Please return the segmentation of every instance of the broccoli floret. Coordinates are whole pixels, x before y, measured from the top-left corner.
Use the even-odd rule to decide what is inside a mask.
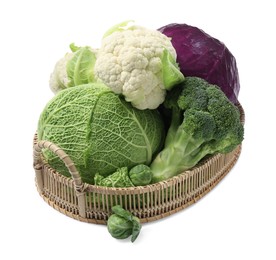
[[[187,77],[183,83],[169,92],[163,105],[171,111],[171,123],[168,131],[163,150],[159,153],[151,164],[152,175],[152,182],[158,182],[167,179],[195,166],[201,160],[206,156],[218,153],[227,153],[236,148],[236,146],[242,142],[244,130],[240,118],[240,114],[238,108],[230,102],[223,92],[217,86],[210,84],[201,78],[193,77]]]
[[[209,88],[210,85],[204,80],[200,78],[194,77],[189,77],[185,82],[185,83],[181,85],[182,89],[182,93],[178,96],[177,105],[178,105],[180,109],[185,110],[193,108],[197,110],[206,110],[208,103],[208,93],[206,92],[207,88]]]

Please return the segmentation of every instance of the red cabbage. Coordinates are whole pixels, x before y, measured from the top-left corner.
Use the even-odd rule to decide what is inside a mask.
[[[172,39],[172,44],[176,50],[177,54],[177,61],[179,64],[181,72],[186,76],[195,76],[203,78],[211,84],[214,84],[220,87],[226,95],[233,103],[237,102],[240,87],[238,71],[235,58],[224,44],[220,41],[212,37],[199,28],[184,24],[179,24],[173,23],[158,29],[161,32]]]

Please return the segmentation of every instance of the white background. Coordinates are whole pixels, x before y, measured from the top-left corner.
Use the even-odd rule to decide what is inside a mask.
[[[0,259],[68,259],[93,259],[97,258],[128,259],[227,259],[276,259],[275,245],[276,239],[276,210],[275,130],[275,67],[275,10],[272,6],[273,1],[216,1],[212,0],[126,1],[119,0],[109,1],[104,0],[96,1],[52,1],[10,0],[0,2],[0,136],[1,140],[0,195]],[[236,166],[214,190],[193,206],[165,219],[143,225],[140,235],[133,245],[129,240],[122,241],[114,239],[109,235],[106,226],[79,222],[59,213],[47,205],[37,193],[34,182],[34,172],[32,166],[32,141],[39,115],[45,104],[53,95],[48,86],[49,75],[56,61],[68,51],[68,46],[72,41],[79,45],[88,45],[99,47],[101,36],[112,25],[131,18],[138,24],[154,29],[173,22],[190,24],[201,28],[208,33],[224,42],[237,59],[240,74],[241,88],[239,99],[243,106],[246,114],[245,137],[242,154]]]

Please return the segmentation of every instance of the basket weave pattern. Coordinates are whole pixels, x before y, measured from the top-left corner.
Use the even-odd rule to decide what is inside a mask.
[[[48,204],[62,213],[77,220],[93,223],[106,224],[108,218],[111,213],[111,207],[118,204],[130,211],[136,216],[140,218],[141,222],[148,222],[165,217],[185,208],[194,203],[206,194],[217,185],[220,181],[232,168],[235,164],[241,152],[241,144],[235,150],[227,154],[218,154],[202,162],[193,169],[184,172],[168,180],[146,186],[123,188],[114,188],[97,186],[83,183],[77,170],[74,164],[66,153],[53,143],[46,141],[37,141],[36,136],[34,137],[34,167],[36,174],[36,184],[39,193]],[[44,161],[42,154],[42,149],[49,149],[59,156],[64,162],[72,176],[72,178],[65,177],[54,170]],[[238,105],[241,112],[241,121],[244,122],[244,113],[242,107]]]

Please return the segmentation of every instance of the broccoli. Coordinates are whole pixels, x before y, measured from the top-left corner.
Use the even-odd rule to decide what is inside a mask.
[[[152,171],[152,183],[158,182],[167,179],[193,167],[206,156],[218,153],[227,153],[232,151],[238,145],[242,142],[244,130],[240,118],[240,114],[238,108],[230,102],[220,88],[215,85],[210,84],[206,81],[197,77],[187,77],[184,82],[176,87],[168,93],[163,106],[171,112],[170,116],[171,120],[167,134],[163,150],[158,154],[150,166]]]

